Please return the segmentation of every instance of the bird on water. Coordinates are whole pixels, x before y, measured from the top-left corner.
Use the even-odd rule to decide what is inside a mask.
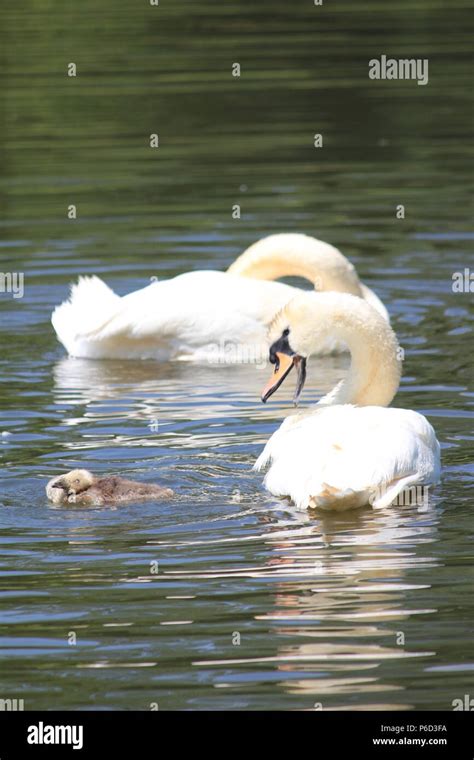
[[[49,500],[56,504],[103,505],[124,502],[161,499],[171,497],[174,493],[171,489],[155,484],[142,483],[122,478],[118,476],[111,476],[97,477],[87,470],[77,469],[51,479],[46,486],[46,493]]]

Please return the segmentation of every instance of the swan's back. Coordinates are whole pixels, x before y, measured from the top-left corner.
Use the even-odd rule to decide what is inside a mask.
[[[437,482],[439,478],[439,445],[432,427],[422,415],[410,410],[379,407],[357,407],[350,405],[320,407],[308,414],[288,418],[277,432],[272,436],[256,464],[258,469],[271,462],[264,484],[275,495],[290,497],[298,507],[316,506],[332,509],[362,506],[372,497],[374,506],[383,506],[391,502],[406,485],[427,482]]]
[[[203,356],[208,352],[228,343],[241,343],[264,344],[266,339],[266,324],[279,309],[299,291],[282,283],[252,280],[215,271],[195,271],[171,279],[156,282],[120,298],[97,277],[82,277],[72,289],[70,299],[57,307],[52,316],[52,322],[59,339],[70,355],[89,358],[153,358],[163,360],[200,351]]]

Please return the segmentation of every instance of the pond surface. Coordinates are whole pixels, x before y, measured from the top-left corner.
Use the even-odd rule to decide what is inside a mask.
[[[42,3],[26,0],[2,12],[7,76],[3,91],[0,270],[25,273],[24,298],[0,293],[0,607],[1,698],[25,698],[25,709],[315,709],[451,709],[452,701],[474,691],[473,543],[473,294],[452,292],[452,274],[473,264],[467,192],[473,176],[467,144],[470,121],[467,3],[393,3],[346,0],[333,4],[161,2],[158,8],[123,0]],[[319,517],[295,511],[266,494],[251,466],[263,445],[291,408],[289,384],[264,407],[258,397],[268,371],[257,367],[84,361],[68,359],[50,327],[50,315],[79,273],[96,273],[121,294],[190,269],[225,268],[252,241],[277,231],[302,231],[337,245],[356,264],[361,278],[383,298],[406,353],[403,382],[394,404],[423,412],[434,426],[442,446],[443,479],[424,505]],[[43,487],[50,476],[79,466],[171,485],[178,495],[167,503],[86,509],[56,507],[47,503]],[[429,82],[368,80],[368,59],[382,55],[429,58]],[[301,408],[311,405],[345,374],[347,356],[311,360]],[[159,134],[159,149],[148,145],[151,133]],[[66,76],[70,62],[77,65],[77,77]],[[316,133],[323,134],[323,148],[313,147]],[[77,207],[77,219],[67,219],[69,205]],[[231,218],[234,204],[241,206],[241,219]],[[399,204],[405,205],[405,219],[395,218]],[[241,65],[240,79],[230,73],[235,62]]]

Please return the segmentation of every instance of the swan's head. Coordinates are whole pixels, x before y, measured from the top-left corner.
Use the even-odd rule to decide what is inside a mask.
[[[268,399],[280,386],[289,374],[294,366],[297,371],[297,383],[294,398],[294,403],[296,404],[302,391],[306,377],[306,358],[293,350],[289,342],[290,328],[285,328],[278,339],[271,344],[270,351],[269,360],[274,366],[274,373],[262,391],[261,400],[265,403]]]
[[[386,319],[363,299],[347,293],[316,293],[308,292],[296,296],[273,319],[269,331],[270,352],[269,359],[274,366],[274,373],[262,392],[262,402],[266,401],[279,387],[294,367],[297,373],[297,381],[294,399],[295,405],[302,391],[306,377],[306,360],[327,338],[333,337],[347,344],[357,365],[353,373],[356,383],[351,392],[352,403],[368,403],[363,392],[371,385],[369,396],[378,404],[388,403],[385,398],[392,398],[398,387],[400,372],[400,363],[397,359],[398,344],[394,333]],[[373,381],[377,383],[379,393],[374,394]]]
[[[68,496],[80,493],[93,485],[95,479],[92,473],[86,470],[77,469],[61,476],[51,483],[51,487],[54,488],[62,489]]]
[[[262,392],[262,399],[264,403],[280,386],[294,367],[297,373],[297,380],[294,401],[296,405],[303,388],[306,377],[306,359],[312,352],[311,347],[318,339],[319,330],[314,311],[317,304],[314,293],[305,293],[294,298],[278,313],[271,323],[269,331],[269,339],[270,343],[269,358],[270,363],[274,365],[274,373]],[[319,293],[316,298],[320,297]]]

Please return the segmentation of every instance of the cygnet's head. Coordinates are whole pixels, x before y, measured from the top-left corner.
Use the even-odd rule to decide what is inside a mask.
[[[51,485],[52,488],[62,489],[68,496],[71,495],[78,494],[92,486],[95,480],[95,479],[92,473],[86,470],[80,469],[76,469],[57,478]]]

